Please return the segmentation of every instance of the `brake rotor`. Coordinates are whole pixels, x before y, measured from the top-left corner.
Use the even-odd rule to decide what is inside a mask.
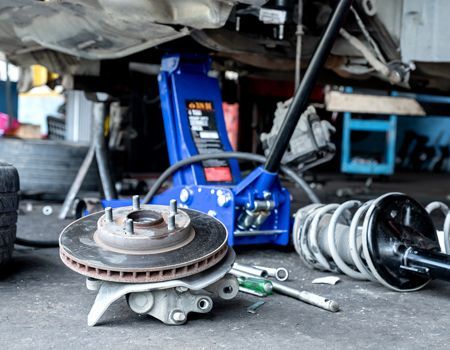
[[[218,220],[200,212],[186,209],[171,211],[169,207],[157,205],[143,205],[137,207],[123,207],[89,215],[74,222],[64,229],[60,237],[60,255],[63,262],[71,269],[83,275],[101,280],[117,282],[136,283],[158,282],[181,278],[201,272],[220,262],[227,252],[228,248],[227,242],[228,234],[224,225]]]

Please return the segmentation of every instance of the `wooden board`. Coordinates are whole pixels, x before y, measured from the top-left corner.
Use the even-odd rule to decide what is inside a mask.
[[[353,93],[344,93],[337,91],[326,92],[325,99],[326,110],[333,112],[349,112],[356,113],[379,114],[413,116],[426,116],[426,113],[420,104],[415,99],[404,97],[397,97],[385,96],[369,95]]]

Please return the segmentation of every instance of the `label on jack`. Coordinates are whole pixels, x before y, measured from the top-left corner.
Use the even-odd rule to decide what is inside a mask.
[[[216,114],[213,103],[210,101],[187,100],[186,105],[189,123],[193,140],[199,154],[209,154],[213,153],[224,152],[224,148],[218,130],[216,122]],[[224,160],[212,160],[203,161],[202,164],[206,180],[209,182],[232,182],[233,178],[228,161]]]

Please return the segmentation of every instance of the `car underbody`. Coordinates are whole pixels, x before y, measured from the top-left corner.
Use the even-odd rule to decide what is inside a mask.
[[[23,67],[38,63],[62,75],[74,77],[102,77],[102,65],[112,66],[131,62],[158,63],[163,52],[178,49],[185,51],[213,53],[220,68],[248,72],[258,72],[291,79],[299,61],[303,68],[307,65],[334,5],[334,1],[292,0],[130,0],[125,2],[118,0],[49,0],[45,1],[27,0],[3,0],[0,4],[0,50],[10,62]],[[326,68],[336,72],[327,78],[337,77],[362,82],[374,77],[402,88],[435,89],[446,90],[450,85],[450,50],[443,45],[448,34],[442,29],[450,9],[450,4],[442,0],[423,1],[417,0],[361,0],[355,2],[354,7],[326,63]]]

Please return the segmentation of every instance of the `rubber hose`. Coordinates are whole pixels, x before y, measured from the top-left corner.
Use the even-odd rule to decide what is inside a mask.
[[[38,248],[55,248],[59,247],[59,241],[51,241],[41,240],[43,241],[30,240],[16,237],[15,244],[23,246]]]
[[[252,161],[260,163],[266,163],[266,157],[252,153],[240,152],[220,152],[220,153],[196,155],[182,160],[172,165],[161,174],[145,196],[143,200],[144,203],[148,203],[154,196],[166,180],[181,168],[199,162],[212,159],[234,159]],[[290,178],[301,187],[308,197],[313,203],[320,203],[319,199],[303,178],[298,175],[290,168],[282,165],[280,168],[281,172]]]

